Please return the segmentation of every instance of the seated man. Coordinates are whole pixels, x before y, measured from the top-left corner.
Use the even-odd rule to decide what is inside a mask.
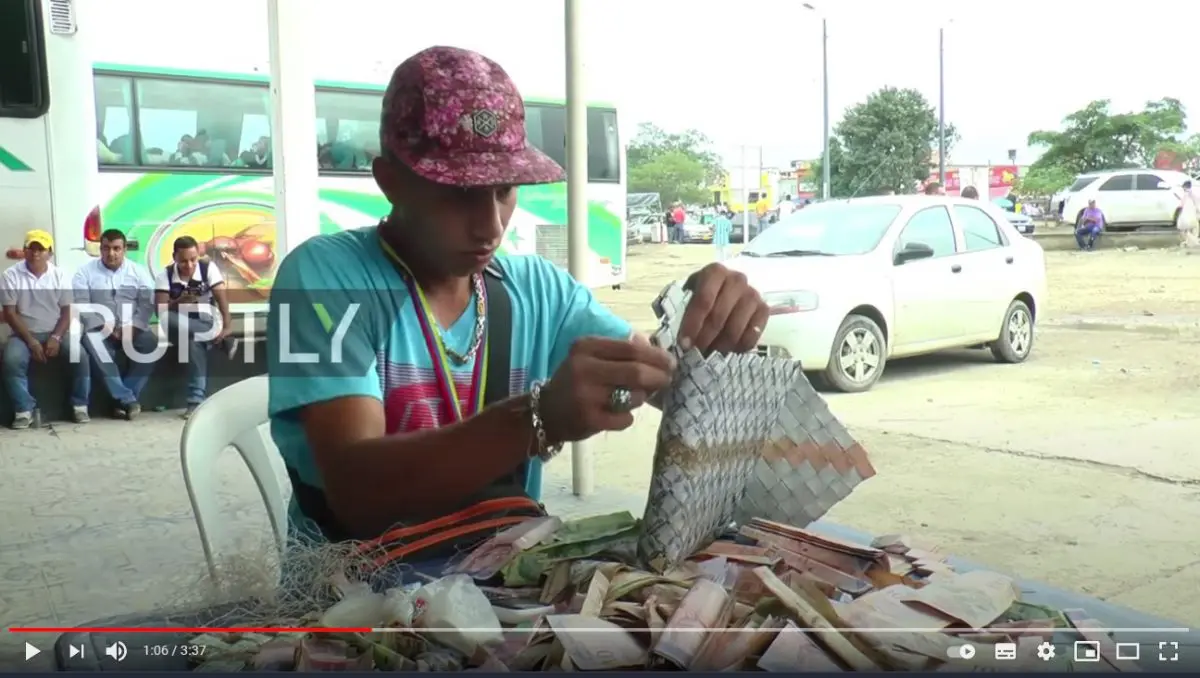
[[[495,257],[517,205],[517,186],[562,182],[564,170],[526,140],[522,98],[502,68],[478,53],[436,46],[411,57],[394,71],[384,102],[381,153],[372,168],[376,182],[394,208],[377,226],[314,237],[292,250],[280,265],[270,300],[268,335],[271,430],[295,488],[290,513],[293,532],[311,539],[372,539],[401,522],[411,529],[388,535],[388,558],[429,571],[439,570],[439,561],[501,526],[544,511],[534,498],[541,484],[541,464],[554,458],[564,444],[633,425],[633,410],[670,382],[673,356],[632,333],[630,325],[599,304],[588,288],[545,259],[537,256]],[[768,318],[768,308],[742,275],[712,263],[688,279],[694,295],[682,321],[681,342],[704,351],[742,352],[754,349]],[[467,114],[456,124],[443,124],[423,106],[430,100],[451,100]],[[439,532],[430,520],[469,510],[451,533]]]
[[[86,357],[101,375],[105,388],[118,405],[116,416],[132,421],[141,412],[139,397],[153,370],[157,356],[158,336],[148,328],[153,309],[154,281],[146,269],[126,261],[126,238],[120,230],[110,229],[100,235],[100,258],[85,263],[76,273],[73,280],[74,298],[80,323],[85,334],[82,342]],[[130,363],[127,376],[122,377],[115,357],[119,351],[126,353]]]
[[[1089,200],[1088,205],[1081,215],[1079,225],[1075,233],[1078,248],[1082,251],[1094,251],[1096,241],[1103,230],[1105,222],[1104,214],[1096,205],[1096,200]]]
[[[198,242],[188,235],[176,239],[173,246],[173,262],[158,273],[155,283],[155,303],[158,309],[159,322],[167,330],[167,335],[178,348],[180,359],[187,359],[188,375],[185,418],[189,416],[207,396],[208,349],[219,346],[232,353],[236,346],[227,340],[231,327],[231,318],[225,283],[219,268],[209,261],[200,259]],[[214,317],[213,309],[214,301],[220,315],[219,319]]]
[[[4,347],[2,372],[4,385],[16,411],[12,429],[28,429],[34,421],[37,405],[29,390],[28,373],[31,362],[42,364],[63,354],[65,338],[70,327],[72,294],[65,274],[50,262],[54,239],[44,230],[34,230],[27,233],[24,240],[24,260],[8,268],[0,281],[0,303],[3,307],[3,317],[13,332]],[[87,361],[80,359],[72,365],[71,402],[74,420],[79,423],[87,423],[90,385]],[[81,355],[77,346],[62,356]]]

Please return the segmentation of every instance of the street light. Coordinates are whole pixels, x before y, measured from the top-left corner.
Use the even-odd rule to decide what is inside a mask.
[[[946,146],[945,123],[945,108],[944,37],[944,25],[939,30],[939,117],[938,128],[939,140],[938,144],[939,160],[939,182],[944,188],[946,183]]]
[[[824,15],[813,5],[806,2],[801,6],[805,9],[821,14],[822,30],[823,99],[823,143],[822,166],[823,171],[822,184],[822,199],[830,199],[831,189],[830,124],[829,93],[828,42],[827,21]]]

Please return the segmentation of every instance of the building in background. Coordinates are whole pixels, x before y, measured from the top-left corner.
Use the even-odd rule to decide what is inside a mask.
[[[1003,198],[1010,193],[1017,179],[1029,167],[1010,164],[1002,165],[959,165],[946,167],[945,190],[948,195],[957,195],[965,186],[973,186],[989,199]],[[935,163],[926,184],[939,181],[938,171]]]
[[[780,197],[790,195],[794,199],[810,200],[819,194],[820,177],[813,177],[813,162],[805,160],[792,160],[789,169],[780,172],[777,193]]]

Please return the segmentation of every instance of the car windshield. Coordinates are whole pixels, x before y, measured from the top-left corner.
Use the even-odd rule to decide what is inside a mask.
[[[757,236],[740,253],[749,257],[822,255],[827,256],[845,256],[865,254],[876,247],[901,210],[899,204],[875,203],[831,202],[811,205],[784,218]]]
[[[1068,190],[1068,192],[1076,192],[1081,191],[1097,179],[1097,175],[1082,175],[1078,177]]]

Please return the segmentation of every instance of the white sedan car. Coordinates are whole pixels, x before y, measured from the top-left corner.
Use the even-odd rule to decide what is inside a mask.
[[[1033,345],[1035,321],[1045,298],[1044,254],[1040,244],[1017,233],[997,206],[974,200],[923,195],[874,197],[818,203],[793,213],[755,238],[727,265],[745,274],[771,307],[771,316],[761,339],[760,352],[799,360],[806,371],[817,373],[828,386],[846,393],[870,389],[883,373],[887,360],[958,347],[988,346],[998,361],[1017,364],[1027,358]]]
[[[1179,192],[1183,183],[1192,180],[1189,175],[1173,170],[1128,169],[1079,175],[1062,203],[1062,220],[1078,226],[1083,212],[1090,200],[1095,200],[1104,215],[1106,228],[1134,228],[1138,226],[1175,226],[1178,218],[1181,196]]]

